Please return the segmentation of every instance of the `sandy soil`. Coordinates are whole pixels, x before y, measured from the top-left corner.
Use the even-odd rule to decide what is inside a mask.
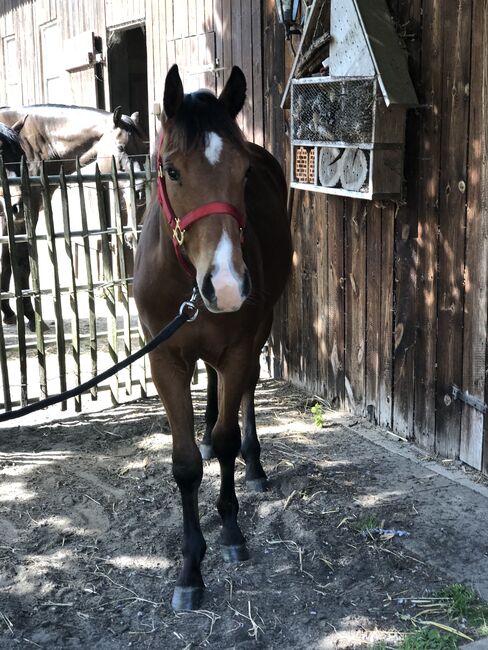
[[[401,467],[391,454],[353,432],[362,424],[349,416],[329,417],[326,427],[318,430],[312,423],[307,395],[271,379],[261,383],[256,404],[265,465],[272,485],[266,494],[256,495],[245,492],[242,462],[237,463],[237,485],[241,525],[252,555],[246,563],[225,565],[218,548],[219,518],[215,506],[218,489],[218,462],[207,462],[200,497],[202,527],[209,547],[202,568],[207,587],[203,610],[175,614],[169,606],[180,559],[181,529],[179,497],[170,472],[171,439],[158,399],[135,402],[102,412],[29,426],[24,424],[0,430],[0,648],[81,649],[162,648],[371,648],[378,639],[393,643],[412,626],[401,618],[415,612],[409,598],[426,594],[452,579],[445,553],[459,554],[456,544],[463,545],[460,520],[446,518],[442,534],[433,524],[436,503],[424,508],[424,496],[433,494],[435,479],[420,465],[405,460]],[[367,521],[410,533],[411,537],[380,538],[360,532]],[[197,430],[203,429],[204,391],[195,390]],[[470,520],[481,520],[488,511],[481,501],[469,512]],[[416,547],[411,541],[417,532],[424,546]],[[443,540],[448,538],[450,546],[442,550]],[[455,485],[452,499],[460,495]]]

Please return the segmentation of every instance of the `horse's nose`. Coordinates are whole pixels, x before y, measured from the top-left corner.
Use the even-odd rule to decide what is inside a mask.
[[[247,269],[245,271],[243,280],[241,294],[242,292],[243,301],[247,299],[251,292],[252,287],[250,275]]]

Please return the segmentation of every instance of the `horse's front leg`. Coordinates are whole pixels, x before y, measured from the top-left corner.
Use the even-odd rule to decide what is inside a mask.
[[[217,421],[212,432],[212,447],[220,464],[221,478],[220,494],[217,503],[217,508],[221,517],[223,526],[221,535],[222,553],[225,560],[230,562],[247,560],[249,556],[244,537],[238,525],[237,518],[239,507],[235,491],[235,461],[240,449],[240,430],[238,422],[239,406],[245,385],[246,369],[245,354],[239,361],[230,365],[219,371],[219,408]]]
[[[192,404],[190,387],[193,365],[157,352],[151,356],[152,376],[166,410],[172,432],[173,444],[172,460],[173,464],[173,474],[181,494],[183,513],[183,565],[173,594],[172,605],[175,610],[190,610],[199,608],[203,597],[204,585],[200,569],[200,565],[206,550],[206,544],[200,526],[198,507],[198,492],[203,472],[202,458],[195,442]]]

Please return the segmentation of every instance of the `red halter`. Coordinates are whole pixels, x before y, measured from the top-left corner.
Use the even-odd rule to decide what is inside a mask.
[[[190,211],[180,218],[176,216],[170,202],[167,192],[161,156],[164,136],[162,132],[161,134],[158,148],[157,161],[157,187],[158,199],[167,222],[172,232],[172,238],[173,244],[177,258],[180,264],[189,275],[194,276],[195,272],[183,255],[181,250],[184,240],[184,236],[187,229],[195,222],[204,217],[216,214],[224,214],[232,216],[238,223],[242,232],[246,225],[246,216],[239,211],[234,205],[226,202],[211,202],[198,207]]]

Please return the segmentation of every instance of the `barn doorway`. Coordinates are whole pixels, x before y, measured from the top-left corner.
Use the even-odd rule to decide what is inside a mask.
[[[149,130],[147,57],[145,25],[138,25],[130,28],[114,30],[110,32],[108,39],[108,51],[107,55],[110,98],[110,106],[111,110],[120,105],[124,113],[130,115],[135,111],[139,111],[140,117],[140,124],[146,134]]]

